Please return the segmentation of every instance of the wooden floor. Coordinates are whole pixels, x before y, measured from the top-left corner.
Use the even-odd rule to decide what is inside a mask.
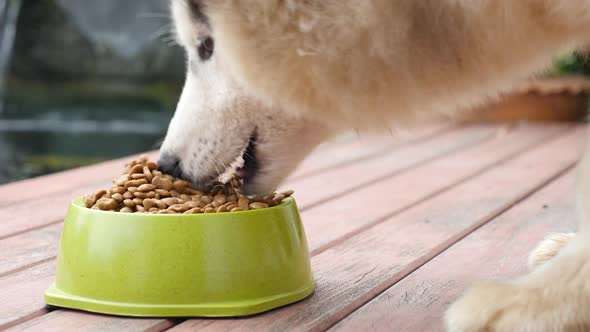
[[[108,185],[128,158],[11,184],[0,187],[0,330],[19,331],[186,331],[192,330],[229,331],[298,330],[377,331],[382,330],[413,331],[437,331],[442,329],[441,317],[446,307],[469,285],[481,279],[503,279],[525,273],[527,253],[549,232],[572,230],[575,226],[573,209],[574,165],[581,154],[585,125],[527,125],[515,127],[485,126],[432,125],[400,138],[383,138],[376,140],[347,136],[322,146],[310,156],[284,186],[295,190],[309,241],[317,291],[309,298],[296,304],[253,317],[237,319],[132,319],[44,308],[43,291],[52,283],[62,222],[71,198]]]

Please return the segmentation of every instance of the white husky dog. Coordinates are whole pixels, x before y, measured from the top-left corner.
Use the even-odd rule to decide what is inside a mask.
[[[405,125],[440,112],[450,114],[500,92],[545,66],[557,50],[590,41],[590,0],[204,0],[171,0],[178,42],[186,49],[188,62],[186,83],[161,150],[160,166],[165,170],[199,184],[208,181],[242,155],[245,161],[241,171],[248,192],[266,192],[275,188],[315,146],[336,134],[349,129],[376,130]],[[577,235],[558,239],[570,241],[561,251],[562,241],[546,240],[531,257],[537,265],[530,274],[508,283],[486,283],[472,288],[448,309],[445,319],[450,331],[533,331],[590,330],[590,150],[580,165],[579,226]]]

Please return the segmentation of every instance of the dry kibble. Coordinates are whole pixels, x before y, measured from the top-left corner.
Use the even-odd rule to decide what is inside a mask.
[[[166,205],[163,201],[159,200],[156,200],[155,203],[158,209],[166,209],[168,205]]]
[[[249,206],[252,209],[256,209],[267,208],[268,206],[268,204],[261,202],[252,202],[254,203],[250,203]]]
[[[118,205],[118,204],[114,199],[108,198],[100,198],[96,203],[98,209],[103,210],[114,210]]]
[[[155,190],[157,188],[152,184],[144,183],[146,184],[142,184],[138,187],[138,191],[142,192],[146,192]],[[154,193],[155,195],[155,192]]]
[[[238,207],[242,210],[249,210],[249,208],[250,200],[246,197],[240,197],[238,200]]]
[[[190,209],[194,208],[199,207],[199,204],[197,202],[191,201],[187,201],[183,204]]]
[[[187,210],[187,207],[185,205],[181,204],[173,204],[175,205],[171,205],[168,209],[176,212],[183,212]]]
[[[134,160],[130,162],[125,165],[126,167],[127,172],[134,166],[138,163],[136,162],[138,161]]]
[[[127,188],[134,187],[138,187],[143,184],[147,184],[148,183],[146,179],[144,177],[143,179],[131,180],[126,182],[124,185]]]
[[[276,202],[281,202],[286,196],[283,194],[278,194],[274,196],[272,200]]]
[[[124,200],[123,195],[119,193],[114,193],[116,194],[112,194],[111,197],[113,199],[118,203],[120,203]]]
[[[164,176],[155,176],[152,180],[152,184],[156,186],[157,188],[169,191],[173,188],[173,184],[172,181]]]
[[[203,195],[205,196],[201,196],[201,201],[205,203],[206,204],[208,204],[212,202],[213,201],[212,197],[208,195]]]
[[[170,192],[166,190],[162,189],[155,189],[156,194],[160,195],[162,198],[167,197],[171,196],[170,195]]]
[[[151,170],[157,170],[158,166],[158,164],[156,162],[152,161],[147,161],[145,164],[148,169]]]
[[[144,166],[143,169],[143,174],[149,183],[150,182],[151,182],[153,178],[153,176],[150,170],[147,166]]]
[[[190,209],[182,213],[185,214],[190,214],[201,213],[203,212],[200,208],[197,207]]]
[[[184,192],[189,195],[203,195],[203,192],[197,190],[189,187],[185,189]]]
[[[143,173],[143,166],[140,164],[136,164],[129,170],[129,174],[139,173]]]
[[[173,182],[173,186],[175,190],[179,192],[183,192],[186,188],[190,186],[190,183],[187,181],[179,179],[178,179]]]
[[[219,204],[225,204],[227,200],[226,196],[224,194],[220,193],[219,192],[216,196],[215,194],[214,201],[217,202]]]
[[[129,207],[125,206],[123,207],[118,211],[120,212],[129,213],[133,213],[133,209]]]
[[[169,206],[180,203],[179,202],[179,199],[174,197],[169,197],[161,200],[164,203],[168,206]]]
[[[138,198],[144,199],[147,198],[155,198],[156,193],[154,191],[146,192],[136,191],[138,192],[134,192],[134,196]]]
[[[118,186],[123,186],[125,183],[126,182],[130,180],[130,176],[128,174],[124,174],[122,175],[113,181],[114,184]]]
[[[112,186],[110,190],[111,195],[116,193],[123,194],[127,191],[125,187],[119,186]]]
[[[148,158],[147,154],[141,154],[138,158],[138,163],[142,164],[147,162]]]
[[[183,213],[187,214],[200,213],[219,213],[245,211],[253,209],[260,209],[278,205],[286,198],[294,194],[291,190],[280,193],[270,193],[266,195],[250,197],[241,194],[240,190],[242,179],[236,175],[231,176],[224,182],[216,181],[198,190],[192,187],[190,182],[159,171],[157,163],[149,161],[145,155],[126,164],[125,168],[126,172],[113,180],[113,186],[108,190],[101,190],[84,196],[84,203],[88,208],[127,213],[174,214]]]
[[[92,194],[90,194],[86,195],[85,199],[85,203],[87,207],[91,207],[108,191],[104,190],[100,190]]]
[[[143,205],[146,209],[151,210],[155,205],[156,207],[156,200],[154,199],[144,199],[143,204]]]
[[[147,177],[142,173],[137,173],[133,174],[129,177],[133,180],[141,179],[145,179]]]

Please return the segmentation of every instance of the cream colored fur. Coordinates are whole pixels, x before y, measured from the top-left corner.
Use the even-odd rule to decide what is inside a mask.
[[[187,49],[189,67],[186,86],[162,149],[180,157],[182,168],[197,182],[214,175],[215,163],[232,162],[254,129],[263,139],[256,149],[262,156],[262,170],[248,186],[253,191],[263,191],[274,187],[321,141],[342,130],[357,129],[378,130],[407,125],[439,114],[452,114],[494,96],[544,67],[558,50],[587,42],[590,38],[590,0],[288,0],[173,0],[173,10],[179,42]],[[531,255],[533,272],[512,282],[479,284],[450,306],[445,318],[449,331],[590,331],[590,147],[582,164],[578,200],[580,226],[577,236],[549,239]],[[207,35],[215,40],[214,57],[207,61],[200,61],[194,52]],[[209,22],[205,23],[191,16],[187,1],[198,3]],[[203,151],[214,157],[203,159]]]

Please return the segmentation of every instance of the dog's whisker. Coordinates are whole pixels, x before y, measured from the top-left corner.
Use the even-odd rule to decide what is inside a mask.
[[[165,139],[165,137],[162,138],[158,139],[154,142],[154,143],[152,147],[155,149],[159,149],[163,143]]]
[[[166,13],[147,12],[143,12],[145,13],[140,13],[135,17],[140,18],[157,18],[170,19],[170,14]]]

